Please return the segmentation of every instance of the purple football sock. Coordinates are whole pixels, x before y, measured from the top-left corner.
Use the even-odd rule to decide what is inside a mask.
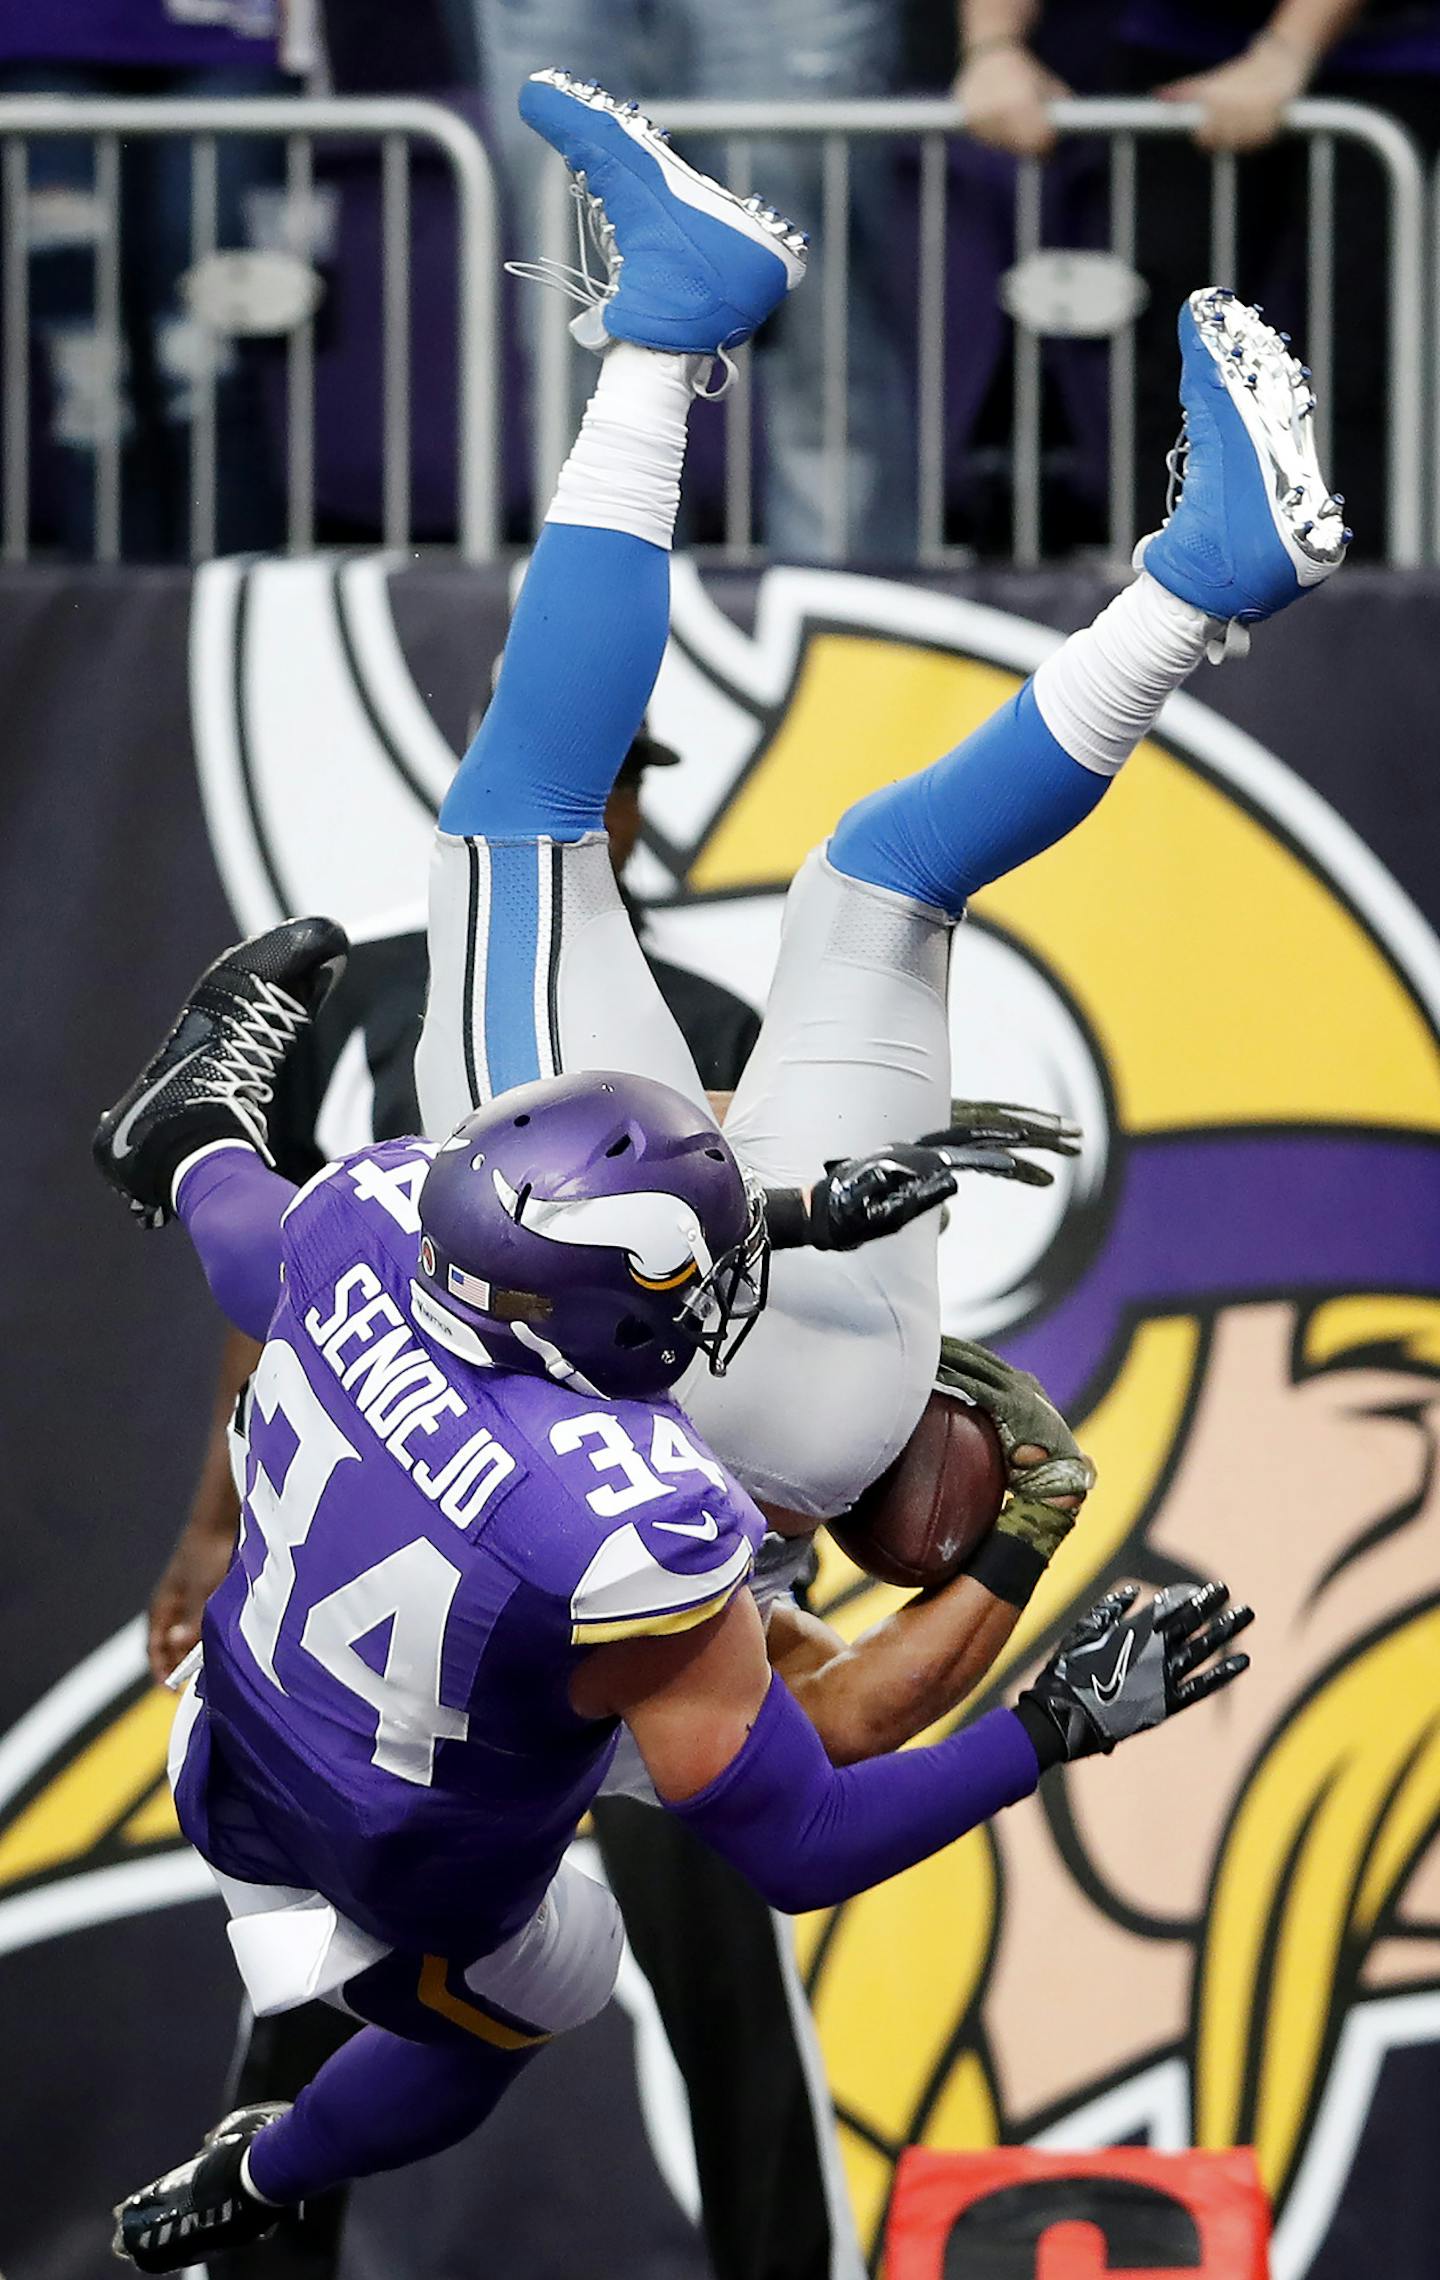
[[[485,2120],[536,2050],[503,2051],[479,2040],[467,2046],[416,2045],[380,2027],[365,2027],[320,2069],[288,2114],[266,2127],[253,2141],[248,2156],[250,2181],[264,2199],[284,2207],[358,2178],[406,2165],[460,2142]]]
[[[175,1209],[197,1252],[216,1302],[236,1328],[263,1342],[280,1297],[281,1219],[298,1192],[294,1184],[269,1169],[254,1150],[238,1142],[223,1144],[183,1165],[176,1178]]]

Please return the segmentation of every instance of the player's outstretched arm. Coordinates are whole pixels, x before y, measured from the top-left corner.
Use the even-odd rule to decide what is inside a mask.
[[[1014,1711],[997,1710],[937,1744],[841,1768],[832,1765],[812,1724],[766,1661],[760,1615],[746,1592],[689,1634],[598,1650],[585,1674],[590,1713],[619,1715],[629,1724],[662,1801],[750,1879],[771,1905],[791,1914],[839,1903],[925,1859],[1035,1788],[1044,1767],[1100,1749],[1156,1724],[1233,1680],[1247,1666],[1243,1655],[1210,1660],[1249,1618],[1248,1609],[1225,1610],[1224,1586],[1166,1593],[1135,1615],[1132,1595],[1113,1594],[1078,1624]]]
[[[961,1574],[945,1587],[916,1597],[851,1643],[783,1600],[772,1612],[766,1639],[773,1667],[781,1671],[835,1764],[853,1763],[900,1747],[961,1705],[992,1669],[1050,1561],[1071,1529],[1096,1475],[1065,1421],[1037,1380],[976,1343],[946,1338],[936,1384],[984,1411],[996,1426],[1007,1468],[1007,1493],[996,1523]]]
[[[772,1247],[848,1250],[893,1233],[955,1194],[960,1172],[977,1172],[1038,1187],[1052,1185],[1053,1173],[1016,1150],[1041,1150],[1066,1156],[1079,1153],[1080,1128],[1059,1115],[1002,1104],[952,1102],[952,1125],[912,1143],[895,1143],[865,1156],[828,1162],[821,1177],[808,1189],[767,1189],[766,1214]]]
[[[230,1461],[227,1430],[240,1391],[261,1357],[259,1343],[232,1329],[226,1338],[217,1375],[208,1443],[186,1521],[150,1597],[147,1620],[147,1651],[152,1677],[163,1684],[198,1642],[204,1606],[226,1572],[236,1546],[240,1512]]]
[[[982,1683],[1014,1631],[1021,1611],[966,1574],[939,1591],[917,1596],[853,1641],[848,1641],[816,1617],[783,1599],[770,1608],[766,1636],[769,1658],[816,1731],[833,1765],[853,1764],[895,1751],[957,1708]]]

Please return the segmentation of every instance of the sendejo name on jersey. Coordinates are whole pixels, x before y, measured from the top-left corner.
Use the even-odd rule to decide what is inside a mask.
[[[305,1329],[374,1433],[429,1500],[460,1528],[469,1526],[501,1483],[516,1470],[516,1461],[487,1428],[478,1428],[437,1471],[409,1445],[417,1436],[434,1434],[445,1417],[466,1418],[469,1407],[428,1353],[417,1342],[409,1325],[370,1267],[360,1262],[347,1269],[337,1280],[328,1316],[314,1306],[304,1315]]]

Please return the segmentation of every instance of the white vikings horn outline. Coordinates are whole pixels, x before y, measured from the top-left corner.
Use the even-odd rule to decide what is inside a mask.
[[[565,1245],[610,1248],[626,1253],[636,1279],[649,1287],[666,1288],[710,1271],[712,1263],[697,1214],[683,1199],[666,1191],[629,1191],[615,1195],[573,1199],[545,1199],[527,1190],[517,1191],[497,1167],[490,1168],[496,1193],[507,1215],[526,1231]]]
[[[192,734],[201,795],[218,870],[235,917],[248,933],[271,925],[295,909],[331,910],[357,942],[422,929],[434,819],[459,760],[428,713],[400,647],[387,586],[399,557],[379,555],[349,559],[327,556],[268,561],[219,560],[196,572],[191,608],[190,675]]]

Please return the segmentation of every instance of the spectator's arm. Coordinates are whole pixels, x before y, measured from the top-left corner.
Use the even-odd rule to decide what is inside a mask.
[[[1053,146],[1055,135],[1046,108],[1071,90],[1032,53],[1028,42],[1040,16],[1040,0],[959,0],[960,67],[954,90],[956,100],[965,107],[967,129],[979,140],[1018,156],[1041,156]]]
[[[1362,12],[1366,0],[1282,0],[1267,24],[1240,55],[1210,71],[1191,75],[1154,90],[1161,100],[1202,104],[1205,116],[1196,131],[1196,142],[1206,150],[1241,152],[1259,148],[1274,138],[1289,104],[1303,94],[1328,54]]]

